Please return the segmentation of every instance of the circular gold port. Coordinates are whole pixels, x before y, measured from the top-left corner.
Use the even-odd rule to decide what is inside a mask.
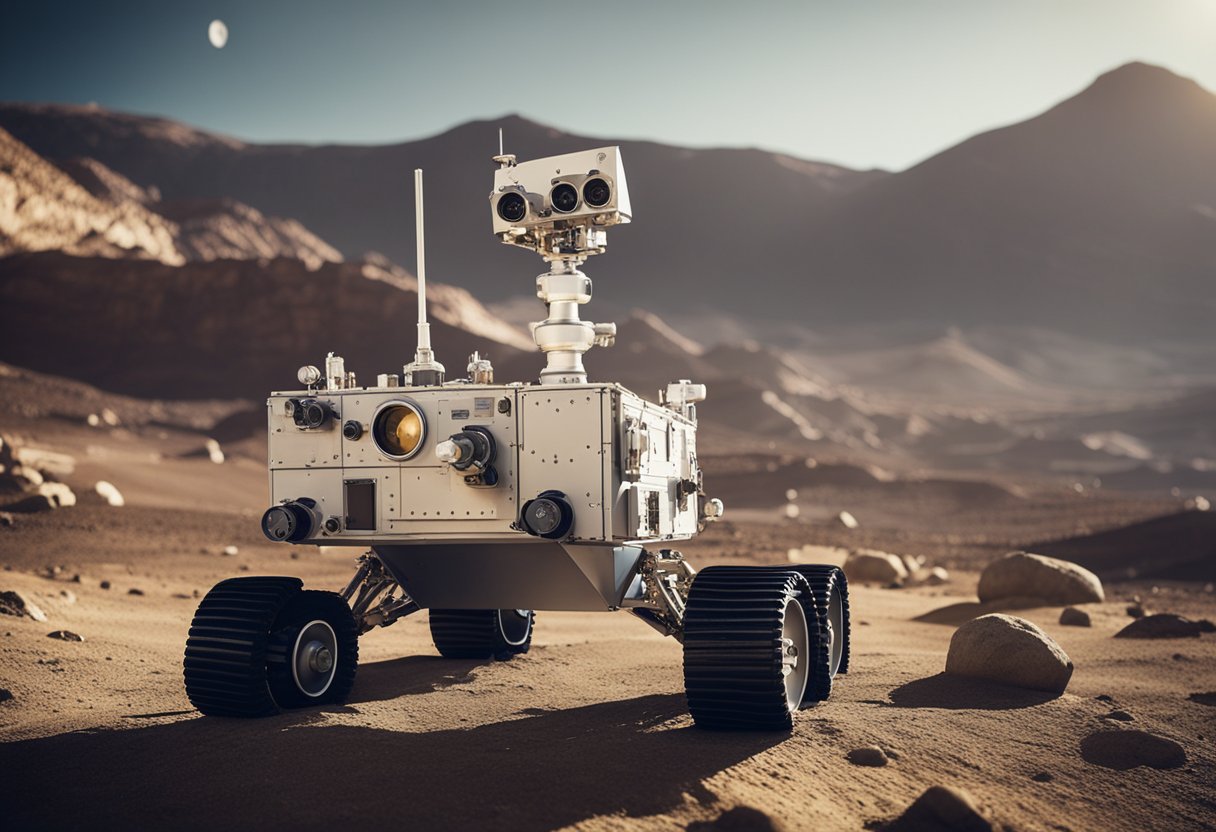
[[[426,437],[426,421],[421,410],[413,402],[393,401],[385,404],[378,410],[373,422],[373,439],[376,445],[385,456],[395,460],[405,460],[411,458],[421,449]]]

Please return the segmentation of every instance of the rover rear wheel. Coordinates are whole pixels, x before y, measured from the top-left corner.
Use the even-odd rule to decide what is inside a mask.
[[[335,593],[304,591],[300,579],[287,577],[244,577],[220,582],[203,598],[191,624],[184,657],[184,674],[187,697],[200,712],[210,716],[254,717],[267,716],[284,709],[345,701],[354,681],[358,653],[356,624],[346,603]]]
[[[441,655],[447,658],[507,660],[516,655],[528,652],[531,643],[535,614],[532,610],[503,609],[483,610],[455,610],[431,609],[430,614],[430,627],[433,640]]]
[[[684,675],[689,710],[699,728],[780,730],[792,727],[793,714],[803,704],[808,686],[816,673],[814,636],[819,627],[809,582],[797,572],[745,567],[710,567],[698,572],[690,589],[684,619]]]
[[[838,674],[847,674],[850,657],[850,616],[847,578],[841,569],[833,565],[795,565],[788,568],[806,578],[812,590],[819,622],[818,645],[822,655],[818,661],[828,672],[815,676],[808,687],[805,704],[826,700],[831,694],[833,681]]]

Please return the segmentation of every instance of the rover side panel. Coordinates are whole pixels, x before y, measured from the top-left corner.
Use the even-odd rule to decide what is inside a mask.
[[[341,465],[341,447],[342,397],[322,394],[315,397],[327,404],[333,414],[324,428],[316,430],[302,430],[296,426],[292,418],[287,412],[287,403],[292,396],[273,396],[268,401],[268,444],[270,467],[310,468],[315,467],[335,467]]]
[[[687,492],[698,479],[695,439],[695,426],[678,413],[645,400],[627,391],[621,391],[617,430],[619,454],[619,479],[615,487],[614,534],[618,539],[637,540],[675,540],[689,538],[697,534],[699,511],[696,494]]]
[[[641,548],[600,545],[567,545],[525,538],[517,543],[483,543],[392,545],[375,545],[374,550],[407,592],[424,608],[511,608],[544,610],[600,611],[617,608],[636,570]]]
[[[611,437],[604,434],[604,410],[612,405],[605,386],[560,385],[529,389],[520,392],[520,500],[526,501],[547,490],[558,490],[565,493],[575,513],[573,536],[579,540],[610,540],[611,530],[605,505],[605,466],[611,464]]]

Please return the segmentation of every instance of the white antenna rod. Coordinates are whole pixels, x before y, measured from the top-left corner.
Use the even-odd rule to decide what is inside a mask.
[[[414,170],[415,185],[416,219],[416,267],[418,286],[418,352],[431,350],[429,327],[426,310],[426,285],[425,262],[423,174],[422,169]]]
[[[499,156],[504,155],[503,128],[501,126],[498,130],[499,140]]]

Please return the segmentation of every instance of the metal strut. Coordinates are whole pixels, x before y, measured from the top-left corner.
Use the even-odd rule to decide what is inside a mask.
[[[678,550],[663,549],[656,553],[644,551],[639,563],[637,576],[640,581],[640,595],[626,599],[625,604],[631,612],[664,635],[683,641],[684,617],[689,590],[696,572]]]
[[[369,551],[358,558],[359,569],[340,596],[350,605],[361,635],[378,626],[385,627],[421,609],[419,605],[411,598],[391,575],[374,552]]]

